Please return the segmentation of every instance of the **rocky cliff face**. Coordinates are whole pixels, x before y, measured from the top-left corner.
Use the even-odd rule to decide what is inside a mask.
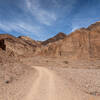
[[[64,39],[66,36],[67,35],[61,32],[60,31],[57,35],[47,40],[42,42],[42,45],[46,45],[50,43],[51,43]]]
[[[55,36],[54,37],[42,42],[40,42],[30,39],[29,37],[21,36],[17,38],[13,36],[6,34],[1,34],[0,37],[0,52],[3,52],[3,54],[6,53],[6,55],[13,56],[30,56],[35,55],[48,56],[65,57],[75,59],[89,59],[91,58],[100,59],[100,22],[95,22],[97,23],[93,24],[87,28],[82,28],[75,31],[68,35],[64,35],[66,34],[60,32],[60,33]],[[2,53],[1,54],[2,57]]]
[[[33,40],[29,37],[25,36],[19,36],[18,38],[24,41],[25,43],[30,45],[34,47],[37,47],[41,45],[41,42]]]
[[[47,44],[47,46],[44,46],[42,50],[41,49],[41,53],[44,55],[53,56],[60,56],[65,57],[79,59],[77,58],[87,59],[91,58],[95,58],[99,59],[100,57],[100,51],[99,53],[100,49],[100,22],[95,22],[97,23],[93,24],[87,28],[82,28],[73,32],[69,35],[65,36],[66,37],[61,40]]]
[[[17,38],[13,36],[6,34],[1,34],[0,37],[0,51],[2,52],[3,51],[6,55],[11,56],[17,57],[18,56],[26,56],[30,55],[35,52],[35,49],[37,44],[34,43],[33,45],[33,42],[30,43],[20,38]]]

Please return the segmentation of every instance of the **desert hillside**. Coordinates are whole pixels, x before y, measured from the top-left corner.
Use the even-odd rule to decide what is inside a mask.
[[[0,37],[0,48],[1,48],[0,52],[4,51],[7,52],[8,55],[23,56],[32,56],[36,55],[47,56],[64,57],[75,59],[100,59],[100,40],[100,22],[96,22],[88,27],[89,28],[84,28],[78,29],[68,35],[65,34],[61,32],[59,33],[55,36],[47,40],[42,42],[43,41],[36,41],[31,39],[31,38],[23,36],[19,36],[18,38],[7,34],[1,34]]]
[[[78,58],[81,59],[81,58],[83,59],[87,59],[91,58],[100,59],[100,51],[99,53],[100,49],[100,22],[96,22],[96,23],[91,25],[87,28],[83,28],[76,30],[70,34],[65,36],[64,37],[63,39],[59,39],[58,41],[58,39],[54,42],[48,42],[48,40],[47,40],[44,42],[42,43],[47,43],[46,46],[43,47],[41,51],[43,55],[52,56],[59,56],[71,58],[78,59]],[[51,38],[54,39],[54,38],[55,37]]]

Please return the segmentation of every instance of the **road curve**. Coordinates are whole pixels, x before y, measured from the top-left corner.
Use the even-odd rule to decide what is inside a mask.
[[[24,100],[100,100],[100,98],[96,98],[84,93],[84,92],[78,90],[66,81],[60,78],[62,77],[58,76],[52,71],[44,67],[39,67],[31,66],[37,70],[38,76],[35,81],[34,81],[30,91],[28,91],[28,95],[26,96]]]

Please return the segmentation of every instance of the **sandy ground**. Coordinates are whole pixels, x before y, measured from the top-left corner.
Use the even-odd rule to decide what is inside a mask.
[[[73,84],[72,86],[72,83],[67,80],[64,79],[59,76],[55,75],[52,71],[47,69],[48,68],[40,67],[34,67],[33,65],[33,68],[37,69],[37,70],[39,74],[38,78],[37,79],[34,83],[30,91],[29,90],[29,95],[25,97],[25,100],[93,100],[91,99],[95,100],[99,100],[100,98],[99,96],[97,97],[90,95],[87,94],[82,91],[78,90]]]
[[[100,69],[96,68],[98,67],[93,68],[94,66],[93,67],[85,68],[81,67],[83,68],[74,68],[70,67],[72,63],[70,64],[67,63],[67,67],[64,66],[66,65],[62,65],[59,62],[59,67],[55,64],[50,62],[53,61],[58,61],[50,58],[45,61],[47,62],[43,63],[45,62],[42,61],[46,59],[41,59],[41,61],[37,60],[34,58],[26,58],[28,59],[24,59],[19,63],[7,64],[0,66],[0,100],[100,100]],[[47,60],[49,61],[49,64],[46,64],[45,63],[48,63]],[[36,61],[38,62],[36,66]],[[76,67],[75,63],[74,61],[74,64]],[[87,65],[91,65],[89,64],[87,63]],[[97,65],[98,66],[99,66],[98,62]],[[51,66],[54,64],[55,66]],[[62,60],[61,60],[62,62],[64,61]],[[82,67],[84,65],[83,63]],[[46,65],[45,67],[44,64]]]

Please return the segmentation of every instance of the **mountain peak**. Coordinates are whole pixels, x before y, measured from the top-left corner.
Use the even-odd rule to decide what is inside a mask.
[[[51,38],[41,43],[44,45],[47,45],[49,43],[55,42],[59,40],[64,39],[66,36],[66,34],[62,32],[59,32],[58,34]]]
[[[65,34],[66,33],[60,32],[55,36],[58,37],[65,37],[67,35]]]
[[[26,40],[32,40],[30,37],[26,36],[19,36],[18,38]]]
[[[92,30],[98,30],[100,27],[100,21],[97,21],[97,22],[90,25],[87,29]]]

